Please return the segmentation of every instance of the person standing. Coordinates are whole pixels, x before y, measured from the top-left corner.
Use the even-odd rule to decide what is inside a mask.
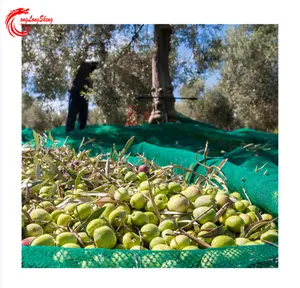
[[[87,92],[87,88],[91,88],[91,84],[90,74],[97,68],[98,62],[83,62],[80,66],[71,87],[69,98],[68,114],[66,124],[66,133],[73,131],[75,128],[75,124],[78,114],[78,129],[81,130],[85,128],[87,122],[88,116],[88,100],[80,94],[83,92]]]

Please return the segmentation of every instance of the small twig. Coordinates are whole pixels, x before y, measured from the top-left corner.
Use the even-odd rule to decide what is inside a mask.
[[[63,198],[63,196],[60,185],[58,183],[57,186],[58,196],[61,198]]]
[[[222,235],[224,233],[223,226],[224,225],[221,225],[216,228],[211,229],[211,230],[206,233],[202,235],[201,236],[201,237],[206,238],[213,238],[219,235]],[[202,230],[200,231],[204,231],[206,230]]]
[[[168,170],[172,170],[168,172],[172,173],[173,166],[171,165],[172,166],[167,166],[159,168],[159,170],[163,170],[158,173],[159,174],[154,175],[147,180],[150,181],[156,178],[160,178],[160,176],[163,176],[166,172]]]
[[[263,242],[270,245],[274,246],[278,248],[279,246],[277,244],[264,240],[260,240]]]
[[[26,183],[26,188],[25,189],[26,193],[25,200],[24,204],[28,204],[30,201],[31,196],[30,198],[31,195],[30,190],[27,184]]]
[[[22,213],[25,215],[29,222],[29,223],[33,223],[34,222],[30,215],[29,216],[29,212],[28,214],[24,209],[22,209]]]
[[[105,176],[107,179],[109,172],[109,159],[106,160],[105,169]]]
[[[219,210],[216,215],[216,218],[214,222],[215,224],[225,212],[228,207],[228,206],[232,203],[228,202],[224,204]]]
[[[103,199],[97,200],[97,204],[108,203],[114,203],[126,205],[128,206],[128,203],[117,200],[110,199],[106,198],[107,199]]]
[[[250,198],[246,192],[246,191],[243,187],[242,189],[247,199],[251,206],[252,204],[252,203],[250,199]]]
[[[202,247],[207,248],[211,248],[211,246],[205,242],[191,235],[185,231],[181,229],[179,229],[180,234],[182,234],[186,236],[191,239],[191,240],[195,242]]]
[[[267,163],[263,164],[259,169],[257,164],[256,167],[255,172],[257,172],[262,169],[267,165],[269,164]]]
[[[122,243],[122,240],[119,233],[116,231],[121,227],[122,223],[120,223],[120,225],[117,230],[115,229],[107,219],[102,216],[101,217],[100,219],[104,220],[106,222],[107,226],[109,226],[114,232],[119,241]]]
[[[257,230],[266,225],[276,221],[279,218],[277,217],[271,220],[259,220],[247,226],[247,229],[245,229],[245,238],[249,237],[252,234]]]
[[[90,143],[96,140],[97,139],[91,139],[87,141],[86,142],[81,144],[79,148],[81,148],[81,147]]]
[[[142,160],[145,164],[149,164],[155,168],[156,169],[160,169],[161,167],[155,164],[154,163],[152,159],[151,161],[147,159],[142,155],[141,156],[138,152],[137,157],[141,159],[142,159]]]
[[[139,32],[141,31],[144,26],[144,24],[142,24],[139,28],[139,30],[137,31],[135,31],[134,35],[133,35],[131,40],[127,46],[123,49],[124,50],[120,52],[118,56],[115,60],[112,60],[112,61],[115,66],[116,64],[119,60],[121,58],[126,54],[129,49],[131,45],[138,37]]]
[[[203,155],[204,159],[203,158],[204,162],[204,165],[206,165],[206,160],[208,153],[208,141],[206,141],[205,147]]]
[[[158,209],[155,202],[152,192],[150,185],[150,182],[148,182],[148,187],[150,199],[153,206],[154,211],[156,215],[159,220],[159,223],[162,222],[162,219]]]
[[[213,205],[210,206],[210,207],[194,219],[189,223],[186,225],[180,228],[183,229],[187,227],[195,222],[201,217],[210,211],[213,207]]]
[[[182,213],[184,212],[169,211],[163,211],[161,212],[160,213],[160,214],[167,215],[188,215],[192,213],[193,212],[186,212]]]
[[[70,225],[71,222],[69,222],[68,225],[68,230],[72,233],[74,234],[78,241],[81,247],[84,248],[85,246],[82,240],[75,230],[72,229]]]
[[[217,167],[218,172],[221,172],[222,169],[228,160],[228,158],[224,159],[219,163],[219,165]]]
[[[143,241],[142,236],[140,232],[140,229],[136,226],[132,226],[137,230],[140,240],[140,246],[143,246]]]
[[[248,144],[242,147],[245,149],[254,145],[255,144],[251,143],[249,144]]]
[[[173,168],[181,169],[187,171],[196,175],[200,178],[202,178],[206,180],[208,182],[215,186],[215,184],[211,181],[209,179],[193,170],[191,170],[187,168],[177,165],[173,165]]]
[[[84,136],[79,147],[79,150],[81,148],[84,142],[85,138]]]
[[[168,183],[178,180],[180,180],[180,177],[184,175],[186,172],[185,170],[184,172],[180,173],[177,175],[173,176],[170,178],[163,181],[161,182],[164,183]]]

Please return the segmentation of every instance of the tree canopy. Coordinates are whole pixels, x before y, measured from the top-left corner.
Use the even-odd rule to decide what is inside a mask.
[[[201,121],[209,122],[225,129],[231,129],[244,126],[262,130],[272,131],[278,126],[278,25],[234,25],[224,34],[224,25],[172,25],[171,50],[169,56],[170,77],[174,88],[181,88],[181,95],[200,96],[198,101],[182,101],[176,104],[178,110],[188,110],[187,115]],[[97,106],[97,115],[102,114],[101,119],[107,123],[124,124],[128,105],[134,105],[138,111],[151,111],[151,99],[136,100],[136,96],[151,96],[151,61],[154,45],[154,25],[32,25],[30,34],[22,39],[22,82],[23,98],[30,107],[30,97],[43,103],[55,100],[66,101],[66,96],[72,80],[81,62],[87,59],[92,59],[100,62],[99,67],[91,75],[93,86],[85,96]],[[210,90],[205,89],[203,80],[213,69],[220,69],[221,79],[217,86]],[[189,52],[187,57],[182,51]]]
[[[228,98],[234,109],[236,116],[244,126],[264,130],[274,130],[278,124],[278,29],[277,25],[240,25],[240,26],[229,30],[225,38],[222,58],[224,62],[222,73],[222,87],[224,94]]]

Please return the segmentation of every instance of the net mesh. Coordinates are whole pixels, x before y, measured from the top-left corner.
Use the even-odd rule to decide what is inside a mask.
[[[275,247],[267,245],[258,245],[256,246],[245,246],[221,248],[213,248],[200,250],[178,251],[162,251],[140,250],[124,250],[90,249],[50,247],[22,247],[22,266],[26,268],[123,268],[234,268],[262,268],[266,267],[270,268],[274,268],[278,267],[278,252]]]
[[[135,136],[134,145],[129,149],[130,156],[127,160],[134,164],[138,162],[137,154],[142,154],[148,159],[161,166],[176,164],[188,168],[193,164],[192,169],[199,173],[205,173],[205,168],[198,163],[203,163],[203,152],[207,140],[209,149],[206,159],[206,165],[218,165],[224,158],[228,159],[222,170],[227,179],[227,184],[230,191],[237,191],[246,199],[245,190],[253,204],[259,206],[262,210],[278,217],[278,135],[247,129],[241,129],[227,132],[216,128],[212,125],[201,123],[179,116],[180,123],[170,123],[162,125],[144,125],[131,127],[98,125],[88,126],[85,130],[69,133],[67,144],[78,150],[89,149],[91,156],[109,152],[114,142],[118,150],[122,149],[130,137]],[[209,268],[278,267],[278,249],[270,245],[251,246],[220,248],[214,248],[190,251],[139,251],[91,249],[71,249],[55,247],[22,247],[22,267],[30,267],[101,268],[125,267],[164,268]],[[59,127],[51,130],[51,135],[57,142],[58,147],[66,141],[65,127]],[[27,128],[22,130],[22,144],[29,144],[34,142],[33,132]],[[83,137],[85,142],[91,139],[96,139],[80,148]],[[189,179],[190,184],[194,181],[192,173]],[[52,143],[49,138],[46,146],[50,147]],[[184,172],[178,169],[177,173]]]

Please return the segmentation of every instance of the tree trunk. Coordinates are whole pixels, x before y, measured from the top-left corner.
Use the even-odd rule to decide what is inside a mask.
[[[168,122],[176,122],[176,112],[174,107],[175,101],[173,94],[173,87],[171,81],[169,70],[169,54],[171,47],[170,43],[171,39],[172,29],[171,25],[154,25],[154,52],[152,58],[152,95],[153,99],[152,110],[151,115],[148,122],[152,124],[160,124]]]

